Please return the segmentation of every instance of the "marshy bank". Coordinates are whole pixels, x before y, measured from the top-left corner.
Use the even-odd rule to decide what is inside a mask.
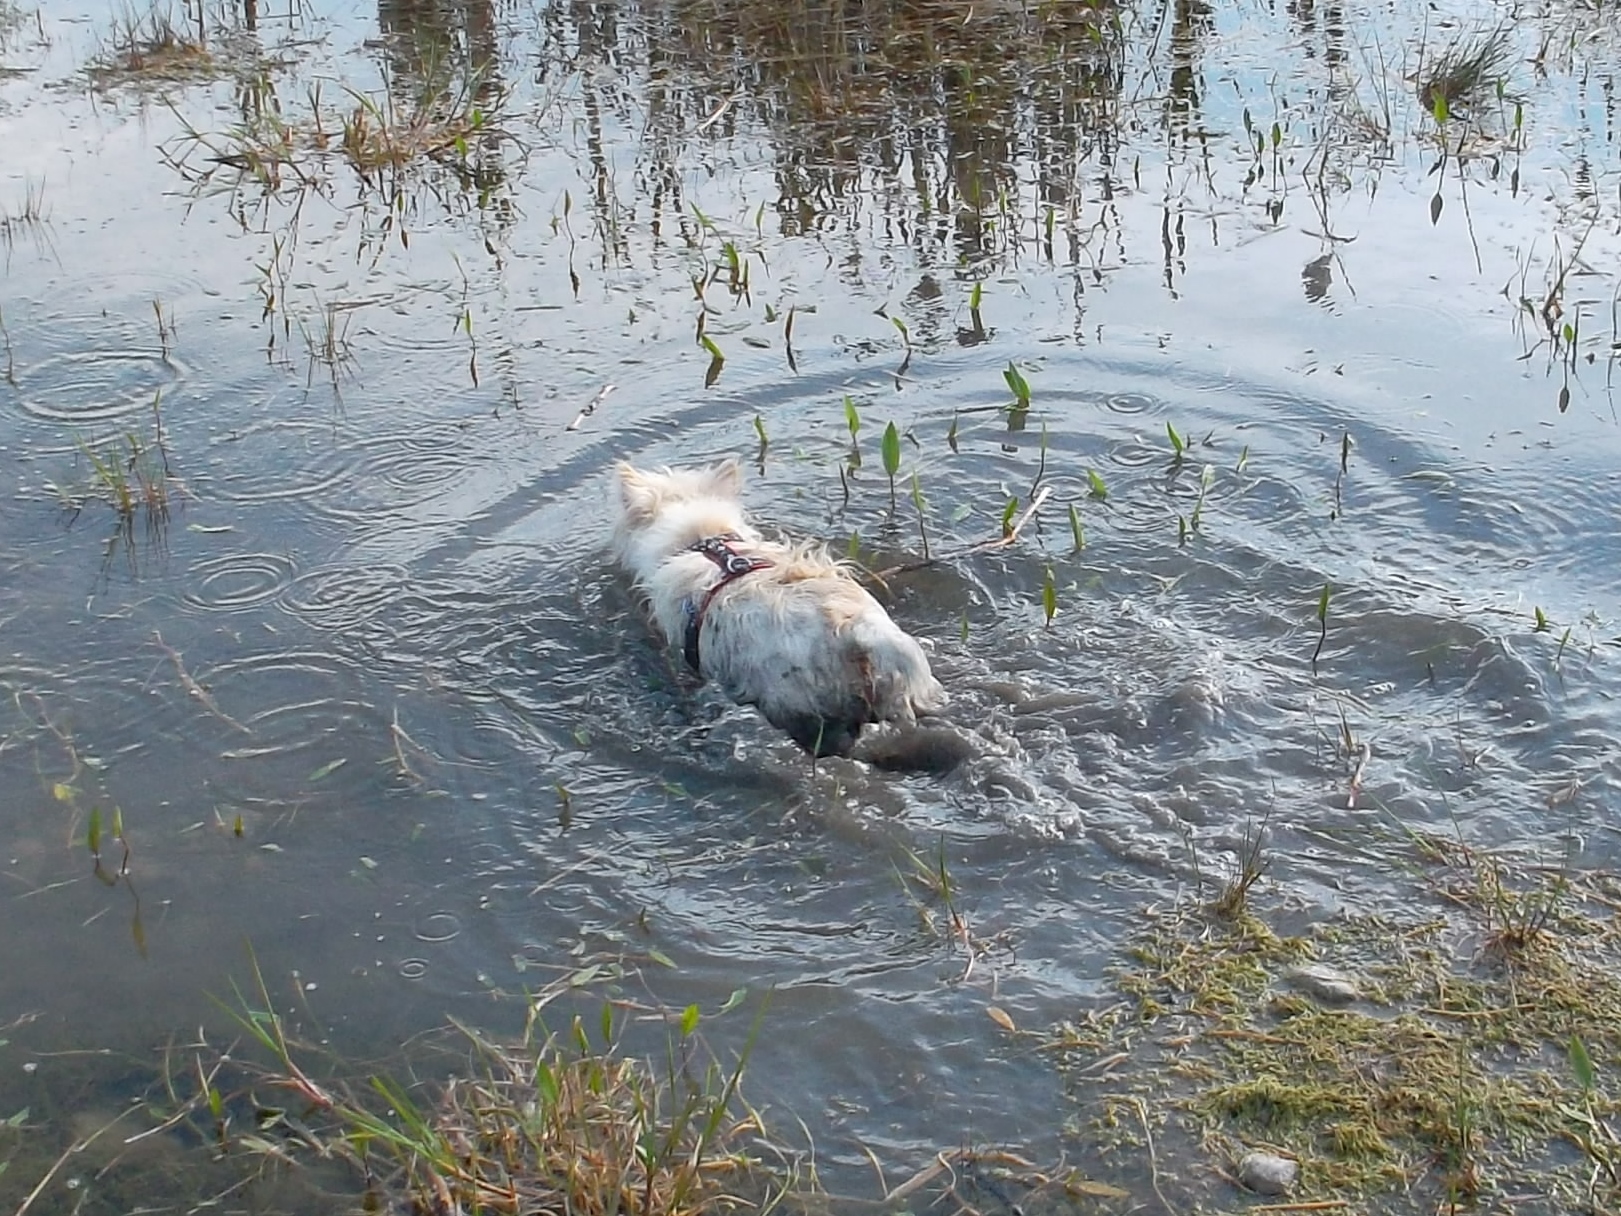
[[[326,1147],[357,1127],[389,1179],[389,1136],[431,1165],[469,1096],[492,1112],[536,1106],[507,1075],[599,1076],[681,1161],[668,1116],[701,1107],[717,1163],[759,1159],[718,1183],[751,1203],[1118,1208],[1319,1204],[1542,1209],[1613,1205],[1616,696],[1617,331],[1621,185],[1613,123],[1615,12],[1574,2],[1496,10],[1174,2],[1166,5],[383,4],[133,8],[0,2],[0,437],[9,478],[0,524],[0,900],[0,1213],[217,1206],[316,1211],[362,1199],[368,1174]],[[929,640],[974,758],[946,777],[806,766],[755,718],[684,682],[599,554],[611,459],[688,463],[740,455],[759,516],[883,570],[950,555],[886,580],[891,612]],[[1297,1165],[1290,1194],[1258,1199],[1234,1182],[1252,1152]],[[335,1103],[325,1112],[264,1074],[293,1065]],[[1243,900],[1209,906],[1265,862]],[[450,1016],[471,1034],[421,1043]]]

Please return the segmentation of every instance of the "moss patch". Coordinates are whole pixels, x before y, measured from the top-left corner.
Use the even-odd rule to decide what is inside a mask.
[[[1302,1170],[1291,1203],[1355,1203],[1357,1210],[1604,1210],[1621,1197],[1621,928],[1609,879],[1556,877],[1459,850],[1429,856],[1433,915],[1402,920],[1370,916],[1340,919],[1299,937],[1280,936],[1248,909],[1226,917],[1192,903],[1152,916],[1115,978],[1122,1002],[1060,1030],[1054,1040],[1079,1108],[1070,1126],[1084,1145],[1136,1146],[1157,1190],[1180,1202],[1235,1201],[1247,1196],[1231,1179],[1242,1154],[1260,1148],[1298,1159]],[[1306,962],[1324,963],[1352,980],[1358,999],[1334,1006],[1294,979]]]

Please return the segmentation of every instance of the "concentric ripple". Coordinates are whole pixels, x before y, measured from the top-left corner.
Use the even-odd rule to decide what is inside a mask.
[[[150,408],[156,396],[170,391],[189,375],[187,367],[174,355],[157,350],[90,350],[55,354],[17,372],[18,399],[24,412],[41,420],[73,424],[88,425],[119,419]]]
[[[269,553],[243,553],[201,561],[191,568],[187,587],[182,593],[183,600],[192,607],[213,611],[240,611],[262,604],[281,593],[295,577],[297,567],[288,556]]]
[[[282,608],[322,630],[337,631],[354,628],[375,618],[409,583],[410,572],[398,564],[356,567],[342,566],[321,569],[304,574],[282,588],[279,601]]]

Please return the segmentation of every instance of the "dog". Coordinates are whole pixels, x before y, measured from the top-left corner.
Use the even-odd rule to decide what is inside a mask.
[[[736,703],[751,705],[813,757],[848,755],[867,724],[885,722],[908,724],[943,704],[946,696],[917,640],[899,628],[854,576],[850,564],[833,560],[821,545],[770,542],[748,523],[741,504],[742,470],[733,460],[704,469],[644,471],[622,461],[616,467],[620,507],[612,536],[616,561],[633,579],[666,641],[680,643],[687,664],[702,678],[716,681]]]

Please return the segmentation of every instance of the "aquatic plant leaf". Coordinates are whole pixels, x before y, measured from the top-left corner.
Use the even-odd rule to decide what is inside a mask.
[[[898,471],[900,460],[900,444],[899,433],[894,423],[890,422],[886,427],[881,443],[881,451],[883,466],[887,474],[892,480]]]
[[[700,1019],[700,1010],[698,1005],[694,1003],[687,1006],[683,1012],[680,1024],[682,1037],[688,1037],[696,1030]]]
[[[1003,373],[1004,379],[1015,398],[1017,404],[1020,409],[1028,409],[1031,399],[1031,392],[1028,382],[1016,364],[1010,361]]]

